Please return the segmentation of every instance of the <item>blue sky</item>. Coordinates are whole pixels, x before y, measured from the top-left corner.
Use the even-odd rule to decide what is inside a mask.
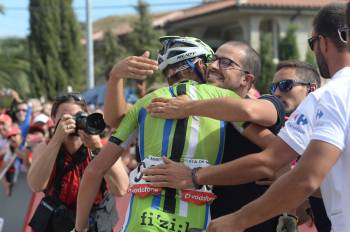
[[[28,10],[29,0],[0,0],[0,4],[5,7],[5,14],[0,16],[0,37],[10,37],[8,36],[25,37],[29,32],[29,15]],[[137,5],[137,0],[92,0],[92,21],[102,18],[112,15],[137,14],[132,6]],[[146,0],[150,5],[151,12],[163,12],[178,9],[182,9],[197,5],[202,1],[198,0],[166,0],[168,1],[160,0]],[[84,9],[86,0],[73,0],[73,6],[79,21],[85,21],[85,13]]]

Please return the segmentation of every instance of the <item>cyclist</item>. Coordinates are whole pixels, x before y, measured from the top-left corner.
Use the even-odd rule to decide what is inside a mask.
[[[206,228],[210,218],[209,211],[210,202],[216,198],[208,186],[197,186],[193,189],[179,191],[168,188],[162,189],[153,187],[142,179],[142,169],[162,162],[161,156],[165,156],[175,161],[184,163],[192,168],[197,168],[220,163],[222,157],[225,134],[225,123],[214,119],[198,117],[190,117],[179,120],[168,120],[152,118],[145,109],[155,97],[174,97],[185,94],[193,99],[208,99],[222,97],[240,98],[237,94],[231,91],[200,83],[204,83],[205,64],[210,61],[213,54],[211,48],[198,39],[191,37],[174,37],[162,37],[161,42],[163,46],[158,55],[159,68],[166,76],[170,86],[159,89],[147,95],[135,103],[125,116],[116,132],[85,172],[79,193],[78,200],[76,231],[83,231],[87,226],[87,217],[96,192],[104,174],[109,167],[120,155],[129,136],[138,128],[141,164],[130,175],[131,198],[123,229],[123,231],[186,231],[190,228]]]

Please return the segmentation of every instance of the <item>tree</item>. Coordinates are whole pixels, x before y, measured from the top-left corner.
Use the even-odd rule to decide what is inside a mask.
[[[290,25],[287,30],[286,36],[280,40],[279,45],[279,60],[283,61],[284,60],[294,59],[297,60],[299,59],[299,54],[297,46],[296,38],[295,33],[297,29],[298,28],[294,25]]]
[[[60,93],[66,91],[68,84],[72,84],[76,87],[80,82],[81,76],[84,70],[82,49],[80,44],[79,27],[71,8],[72,0],[67,0],[63,1],[57,0],[31,0],[29,5],[30,15],[30,34],[28,38],[29,42],[30,59],[31,63],[31,88],[33,96],[45,96],[52,99]]]
[[[271,43],[272,39],[272,34],[270,33],[264,33],[261,35],[260,42],[260,50],[262,66],[262,73],[261,78],[257,80],[256,88],[262,93],[267,93],[275,71],[275,65],[273,62],[273,52]]]
[[[139,19],[134,25],[134,30],[128,35],[127,40],[127,45],[131,52],[136,55],[140,55],[144,53],[145,50],[150,51],[152,59],[155,59],[157,54],[160,47],[159,39],[163,34],[163,32],[158,30],[154,29],[152,25],[152,20],[148,10],[148,4],[141,0],[139,0],[138,3],[137,10],[139,15]],[[150,83],[160,78],[158,72],[158,76],[154,75],[148,79],[149,84]]]
[[[74,12],[72,6],[72,0],[68,0],[62,1],[58,0],[61,5],[60,9],[61,15],[60,14],[61,24],[60,36],[61,40],[61,54],[60,58],[62,66],[66,73],[68,78],[68,84],[72,86],[75,89],[80,91],[83,90],[85,81],[85,53],[81,41],[81,27],[77,20]]]
[[[105,32],[103,40],[95,44],[94,48],[95,70],[96,83],[103,83],[107,72],[111,69],[113,65],[121,59],[125,58],[126,54],[126,48],[121,45],[117,36],[113,36],[112,32],[110,31]]]
[[[23,98],[29,94],[29,78],[30,68],[28,54],[28,47],[26,39],[12,38],[8,38],[0,40],[0,86],[4,88],[10,88],[16,90]]]

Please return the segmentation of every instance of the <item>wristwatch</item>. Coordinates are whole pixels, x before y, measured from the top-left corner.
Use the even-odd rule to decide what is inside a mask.
[[[197,178],[197,172],[200,168],[201,170],[201,167],[195,167],[197,168],[193,168],[191,172],[192,182],[194,186],[195,189],[200,189],[204,186],[199,184],[198,185]]]

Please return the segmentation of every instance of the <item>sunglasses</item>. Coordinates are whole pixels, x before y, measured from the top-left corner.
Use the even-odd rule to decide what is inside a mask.
[[[219,57],[214,55],[210,61],[210,63],[214,63],[214,62],[218,61],[220,70],[221,69],[234,69],[242,72],[246,74],[249,74],[250,72],[243,70],[239,64],[233,60],[225,57]]]
[[[313,52],[314,48],[314,44],[318,39],[319,41],[320,36],[318,35],[316,36],[315,36],[308,38],[308,43],[309,47]]]
[[[17,109],[16,112],[27,112],[27,109]]]
[[[309,82],[299,80],[287,79],[289,80],[284,80],[274,83],[271,84],[270,90],[271,94],[274,94],[276,92],[277,88],[282,92],[287,92],[291,91],[294,86],[299,85],[304,85],[306,86],[312,84]]]
[[[55,98],[55,102],[60,103],[68,101],[73,99],[74,101],[81,102],[85,102],[85,101],[83,97],[80,93],[67,93],[69,94],[62,95]]]
[[[342,27],[344,28],[338,28],[338,34],[340,39],[343,43],[347,43],[347,39],[349,36],[349,34],[350,28],[346,27]]]

